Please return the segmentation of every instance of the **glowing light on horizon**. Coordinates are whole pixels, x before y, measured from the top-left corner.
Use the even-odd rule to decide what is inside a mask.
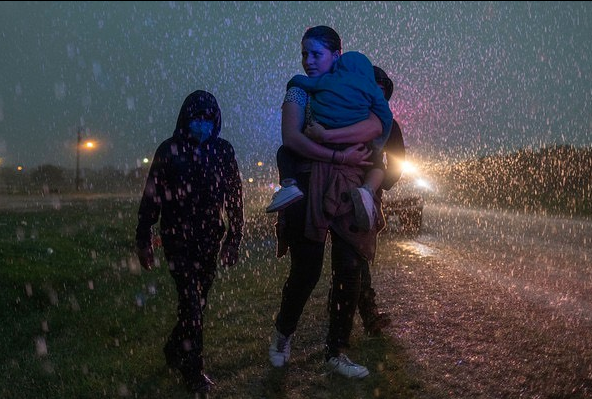
[[[418,187],[430,190],[432,189],[431,185],[427,180],[420,178],[419,178],[415,180],[415,185]]]
[[[418,170],[416,166],[412,163],[408,161],[404,161],[403,164],[403,169],[404,173],[409,174],[413,174],[417,173]]]

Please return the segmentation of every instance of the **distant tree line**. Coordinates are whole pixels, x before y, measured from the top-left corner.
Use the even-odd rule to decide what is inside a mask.
[[[441,195],[445,201],[463,205],[500,209],[514,209],[529,212],[545,212],[553,214],[584,215],[592,215],[592,148],[578,148],[570,146],[552,146],[534,150],[523,150],[504,156],[491,156],[468,160],[441,167],[432,173],[438,174],[441,188]]]
[[[528,212],[542,212],[573,215],[592,215],[592,148],[578,148],[570,146],[550,146],[535,150],[523,150],[507,155],[488,156],[449,164],[429,165],[427,172],[437,180],[438,192],[434,198],[448,203],[497,209],[513,209]],[[29,171],[20,171],[7,167],[0,167],[0,194],[47,194],[51,193],[66,194],[76,192],[75,171],[51,165],[42,165]],[[148,165],[124,172],[111,166],[99,170],[85,169],[81,170],[80,192],[141,194],[148,170]],[[264,186],[275,180],[275,171],[267,167],[255,167],[243,171],[245,196],[258,192],[247,188]],[[250,176],[255,178],[253,183],[247,182]],[[262,201],[268,201],[267,192]]]
[[[84,168],[80,172],[80,179],[77,191],[76,176],[76,171],[48,164],[44,164],[30,170],[17,170],[12,167],[0,167],[0,194],[27,194],[31,195],[46,194],[67,194],[76,192],[111,193],[141,193],[146,177],[148,168],[144,167],[133,169],[126,172],[112,167],[107,167],[97,170]]]

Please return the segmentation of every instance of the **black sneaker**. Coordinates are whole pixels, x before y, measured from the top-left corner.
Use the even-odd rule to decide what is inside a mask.
[[[208,396],[202,396],[210,392],[212,388],[215,384],[207,375],[202,373],[195,379],[190,380],[192,381],[187,381],[187,386],[189,391],[196,394],[200,397],[204,398]]]
[[[364,328],[367,335],[372,336],[378,336],[382,334],[382,329],[386,327],[391,324],[392,320],[390,318],[387,313],[380,312],[375,315],[371,316],[369,320],[364,324]]]

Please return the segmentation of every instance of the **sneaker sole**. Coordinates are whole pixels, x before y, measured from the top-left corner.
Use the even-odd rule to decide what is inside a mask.
[[[266,213],[269,213],[276,212],[283,209],[287,207],[293,203],[303,198],[304,194],[299,194],[295,196],[287,198],[287,199],[279,203],[269,205],[266,209]]]
[[[352,375],[347,375],[342,373],[337,370],[337,368],[333,368],[329,370],[329,373],[338,374],[346,378],[348,378],[361,379],[367,377],[369,374],[369,372],[366,368],[366,370],[359,373],[360,374]]]

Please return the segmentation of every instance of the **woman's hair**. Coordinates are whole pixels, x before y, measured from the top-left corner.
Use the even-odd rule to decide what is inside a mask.
[[[384,70],[377,66],[373,66],[374,70],[374,75],[376,82],[382,84],[385,89],[385,98],[389,101],[393,93],[393,81],[389,77]]]
[[[302,38],[301,43],[308,39],[312,39],[322,43],[326,48],[332,52],[338,51],[341,52],[342,50],[341,39],[337,32],[333,28],[326,26],[321,25],[309,28],[305,32]]]

